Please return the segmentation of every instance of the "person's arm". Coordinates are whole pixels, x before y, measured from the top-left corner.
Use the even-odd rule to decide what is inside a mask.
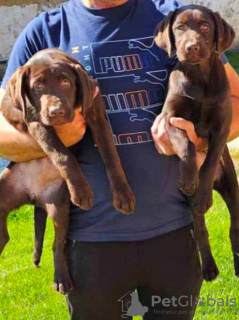
[[[226,70],[230,85],[231,91],[232,111],[232,120],[229,137],[228,138],[228,142],[234,139],[239,136],[239,77],[235,70],[233,68],[229,63],[225,63],[225,70]]]
[[[37,17],[29,23],[21,33],[13,47],[8,63],[6,72],[2,81],[0,92],[0,101],[5,93],[5,89],[8,81],[11,76],[18,68],[26,63],[30,57],[43,48],[42,40],[43,38],[41,18]],[[44,156],[44,153],[40,149],[36,142],[29,135],[24,133],[20,133],[6,121],[1,112],[0,113],[0,157],[17,162],[30,160]]]
[[[239,77],[236,72],[229,63],[225,63],[225,68],[229,81],[231,90],[232,112],[232,120],[228,142],[234,139],[239,136]],[[165,128],[165,121],[160,114],[155,120],[151,129],[156,148],[160,154],[171,155],[175,154],[172,148],[167,132]],[[195,145],[197,151],[202,151],[207,149],[207,141],[197,136],[195,132],[193,123],[182,118],[171,118],[170,121],[172,125],[185,131],[186,131],[189,138]]]

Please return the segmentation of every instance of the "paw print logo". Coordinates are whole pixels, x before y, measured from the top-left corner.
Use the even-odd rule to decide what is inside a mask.
[[[204,306],[205,304],[204,297],[201,298],[200,296],[199,299],[201,301],[198,302],[198,306]]]

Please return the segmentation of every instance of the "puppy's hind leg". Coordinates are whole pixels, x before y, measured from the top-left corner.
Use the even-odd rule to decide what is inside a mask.
[[[34,208],[34,226],[35,234],[34,245],[33,262],[36,267],[38,267],[40,263],[43,247],[44,237],[46,226],[47,214],[45,210],[40,207],[36,206]]]
[[[0,206],[0,255],[8,242],[10,238],[8,233],[7,224],[7,219],[9,212],[10,211],[4,211]]]
[[[214,184],[214,189],[219,192],[226,204],[230,213],[231,224],[230,229],[230,236],[231,244],[234,260],[235,275],[239,277],[239,189],[238,184],[237,177],[233,163],[227,147],[226,147],[223,153],[222,159],[220,163],[216,178]]]
[[[9,240],[9,236],[7,228],[7,219],[8,215],[12,210],[17,208],[24,204],[29,203],[29,200],[23,186],[21,190],[18,187],[18,164],[12,165],[11,163],[8,168],[3,171],[0,176],[0,254],[1,254]]]
[[[41,197],[41,202],[45,202],[45,207],[49,217],[53,220],[55,231],[55,238],[53,248],[54,264],[55,268],[54,281],[54,288],[61,293],[64,294],[72,290],[72,283],[70,278],[66,256],[66,238],[68,230],[69,220],[69,216],[70,196],[67,190],[66,184],[61,179],[58,183],[58,187],[54,188],[54,184],[50,184],[48,188],[45,186],[44,191]],[[60,182],[62,186],[59,186]]]
[[[194,217],[195,233],[198,244],[202,262],[202,267],[203,277],[206,281],[210,281],[214,280],[218,276],[219,272],[218,268],[212,254],[210,245],[209,240],[209,235],[206,227],[204,215],[196,215],[195,213]]]
[[[55,238],[53,246],[54,260],[55,271],[54,278],[54,289],[62,294],[65,294],[71,291],[73,287],[70,277],[66,257],[66,238],[68,229],[69,221],[69,201],[65,204],[60,206],[54,205],[47,206],[47,210],[51,218],[52,218],[55,230]]]

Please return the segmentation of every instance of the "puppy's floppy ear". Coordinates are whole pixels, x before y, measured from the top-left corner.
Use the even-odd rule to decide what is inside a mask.
[[[12,76],[9,81],[7,85],[6,92],[10,98],[12,102],[14,107],[23,112],[23,120],[27,120],[27,98],[26,94],[27,88],[27,79],[30,72],[30,68],[27,66],[22,66],[17,69],[17,70]]]
[[[175,47],[175,42],[172,27],[173,22],[176,15],[176,10],[174,11],[169,13],[167,17],[160,22],[156,29],[155,34],[155,43],[160,47],[166,51],[170,57],[173,52],[176,48]]]
[[[98,87],[97,82],[90,77],[84,68],[82,64],[71,56],[60,50],[57,50],[57,55],[53,53],[53,61],[55,58],[58,62],[60,58],[60,60],[68,65],[70,65],[76,76],[77,81],[76,79],[77,92],[76,97],[75,108],[80,107],[82,107],[82,111],[84,118],[85,116],[87,111],[93,104],[94,97],[97,89],[99,90]]]
[[[76,64],[72,64],[72,66],[77,76],[77,94],[75,107],[77,107],[81,106],[82,108],[82,113],[85,118],[86,114],[86,113],[89,108],[93,105],[93,101],[98,88],[97,82],[90,77],[83,67],[78,63]]]
[[[213,16],[215,23],[215,38],[216,52],[221,53],[223,52],[231,46],[235,37],[235,33],[232,27],[222,18],[218,12],[213,12]]]

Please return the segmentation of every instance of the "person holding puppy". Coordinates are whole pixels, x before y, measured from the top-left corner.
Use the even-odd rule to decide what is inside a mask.
[[[174,315],[174,319],[191,319],[194,312],[202,281],[200,264],[193,231],[191,214],[187,200],[177,187],[178,161],[176,156],[166,157],[174,154],[169,142],[163,120],[160,116],[166,93],[167,81],[175,61],[154,44],[154,34],[157,24],[171,11],[176,9],[179,5],[176,1],[152,0],[148,1],[134,0],[70,0],[57,9],[41,14],[29,24],[21,34],[13,49],[2,85],[2,95],[10,75],[40,49],[56,47],[66,52],[81,62],[92,77],[98,80],[106,105],[106,113],[125,173],[136,197],[136,208],[134,214],[124,217],[112,207],[111,194],[103,163],[88,131],[80,142],[71,147],[79,162],[95,194],[94,208],[86,212],[72,205],[68,238],[68,261],[74,288],[68,295],[68,304],[72,320],[90,319],[121,319],[123,311],[120,299],[128,293],[137,289],[141,305],[149,307],[143,319],[158,319],[160,314]],[[18,162],[40,158],[45,155],[28,135],[17,132],[1,118],[0,135],[0,156]],[[237,124],[239,117],[239,79],[229,63],[225,61],[225,65],[231,86],[233,109],[233,119],[230,140],[239,135]],[[195,144],[198,150],[203,150],[206,146],[206,142],[196,136],[192,123],[183,119],[173,118],[171,124],[186,131],[189,137]],[[59,135],[67,146],[72,146],[79,138],[76,133],[83,122],[76,117],[66,132],[62,133],[58,127]],[[170,304],[155,303],[152,297],[170,298]],[[188,303],[175,303],[183,296],[188,298]]]

